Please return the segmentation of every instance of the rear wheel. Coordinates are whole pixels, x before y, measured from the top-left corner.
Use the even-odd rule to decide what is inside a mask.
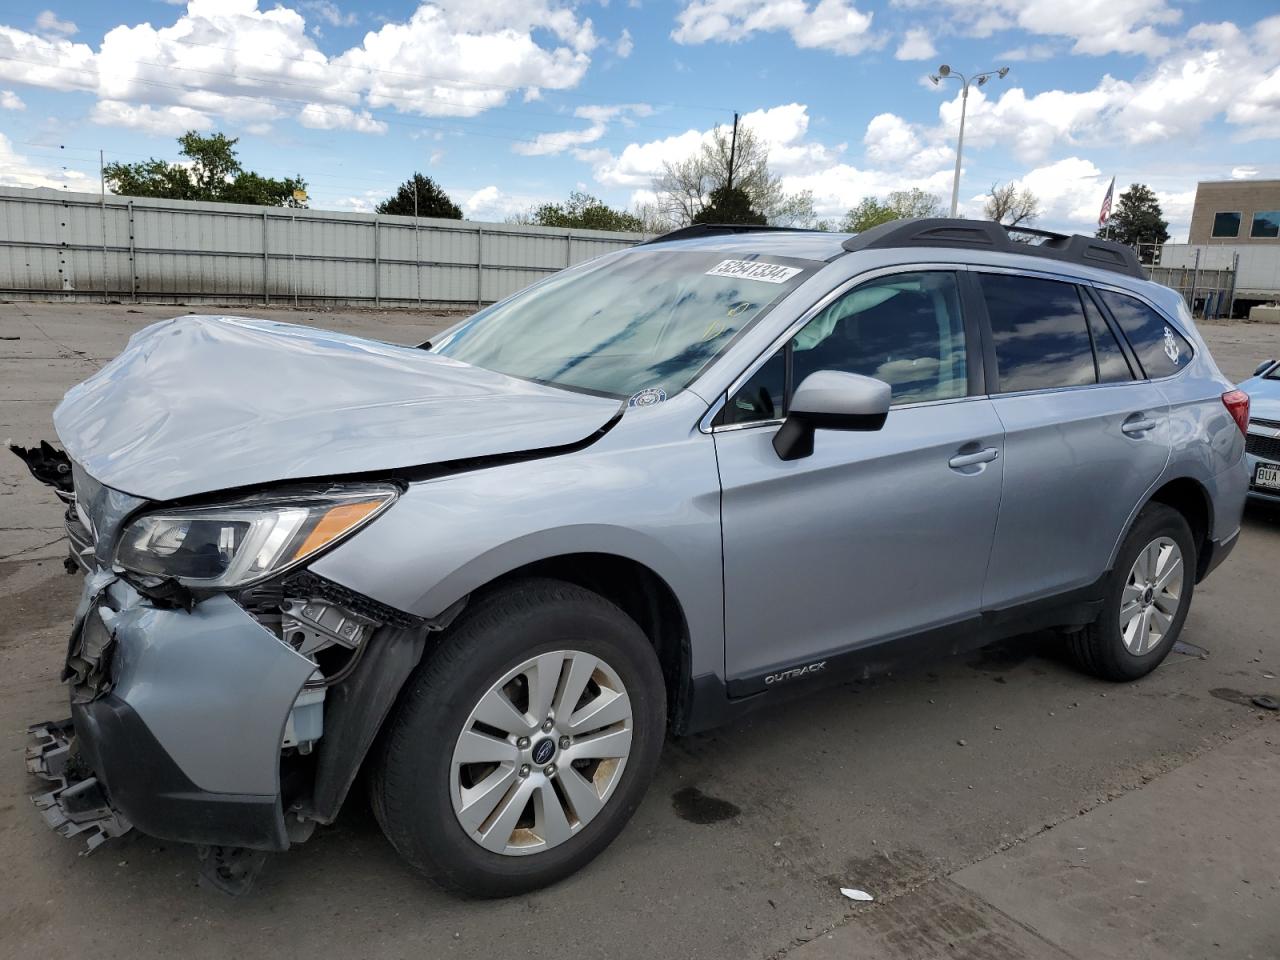
[[[1158,666],[1171,649],[1182,629],[1193,594],[1196,557],[1194,540],[1186,520],[1179,512],[1163,504],[1151,503],[1140,512],[1117,558],[1099,619],[1070,637],[1073,653],[1084,668],[1106,680],[1123,681],[1140,678]]]
[[[442,885],[476,896],[510,896],[553,883],[585,865],[612,841],[638,805],[655,770],[665,730],[665,687],[654,649],[637,625],[606,599],[573,585],[548,579],[517,582],[481,599],[415,673],[386,732],[372,785],[374,810],[389,840],[409,862]]]

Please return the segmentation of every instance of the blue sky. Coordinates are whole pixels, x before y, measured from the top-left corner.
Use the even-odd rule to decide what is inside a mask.
[[[340,0],[196,0],[184,6],[146,0],[0,8],[0,184],[97,190],[97,151],[116,161],[175,156],[174,137],[189,127],[238,135],[245,165],[271,175],[301,174],[310,182],[312,207],[368,210],[416,168],[436,178],[473,219],[496,219],[580,187],[624,208],[643,202],[662,163],[689,155],[712,127],[739,111],[770,146],[772,164],[790,190],[812,190],[819,215],[836,217],[863,197],[917,185],[949,200],[960,84],[931,85],[926,78],[942,61],[964,72],[1008,65],[1010,74],[970,93],[961,205],[976,214],[992,181],[1020,180],[1041,198],[1045,228],[1089,229],[1107,183],[1147,182],[1160,194],[1176,239],[1185,232],[1197,180],[1280,176],[1280,9],[1273,0],[1182,2],[1171,0],[845,0],[445,0],[358,5]]]

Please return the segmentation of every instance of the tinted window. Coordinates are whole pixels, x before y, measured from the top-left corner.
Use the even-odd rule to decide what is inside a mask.
[[[1100,312],[1086,293],[1081,290],[1081,297],[1094,343],[1094,347],[1097,363],[1098,381],[1104,383],[1132,380],[1132,372],[1128,362],[1114,334]]]
[[[1250,235],[1256,238],[1277,238],[1280,234],[1280,211],[1263,211],[1254,213]]]
[[[1000,392],[1009,392],[1083,385],[1096,383],[1093,353],[1089,333],[1079,295],[1074,284],[1008,275],[980,274],[980,284],[988,311],[996,355]]]
[[[1237,212],[1220,212],[1215,214],[1212,230],[1212,237],[1238,237],[1241,223],[1241,214]]]
[[[723,423],[738,423],[770,420],[782,418],[785,414],[786,351],[782,350],[776,353],[757,370],[730,400],[726,406],[723,418]]]
[[[805,326],[792,342],[793,383],[798,385],[810,374],[819,370],[840,370],[880,379],[891,385],[894,404],[963,397],[968,393],[964,332],[956,276],[949,272],[918,272],[892,275],[863,283],[830,305]]]
[[[1133,297],[1109,291],[1099,291],[1102,300],[1118,322],[1148,377],[1159,378],[1175,373],[1190,361],[1192,354],[1191,346],[1163,316],[1141,301]]]

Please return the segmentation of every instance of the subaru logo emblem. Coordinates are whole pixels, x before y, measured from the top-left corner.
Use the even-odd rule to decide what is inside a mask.
[[[554,740],[550,738],[545,738],[537,743],[534,747],[532,753],[532,758],[535,763],[539,765],[544,765],[550,761],[554,755],[556,750],[556,745]]]

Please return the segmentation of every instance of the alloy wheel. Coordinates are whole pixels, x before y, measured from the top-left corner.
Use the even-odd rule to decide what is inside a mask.
[[[533,656],[506,673],[478,701],[459,734],[449,767],[451,799],[459,824],[473,841],[493,853],[518,857],[555,848],[581,831],[604,808],[620,781],[631,746],[633,721],[630,699],[616,671],[598,657],[576,650],[559,650]]]
[[[1136,558],[1122,592],[1119,614],[1121,635],[1126,651],[1135,656],[1144,655],[1156,647],[1168,633],[1180,607],[1183,582],[1183,556],[1177,543],[1169,537],[1159,537],[1142,549]]]

